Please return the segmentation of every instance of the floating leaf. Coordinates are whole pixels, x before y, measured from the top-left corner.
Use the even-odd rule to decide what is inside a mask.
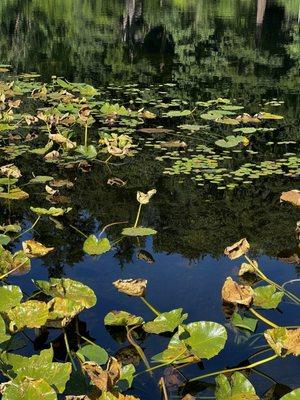
[[[46,247],[42,244],[33,240],[29,240],[22,242],[22,244],[23,250],[26,255],[31,258],[34,257],[40,257],[46,255],[54,250],[54,247],[49,247],[51,248]]]
[[[247,253],[250,248],[250,246],[247,240],[247,239],[244,238],[239,241],[230,246],[229,246],[225,249],[224,254],[228,256],[231,260],[238,258],[243,255]]]
[[[284,192],[281,194],[280,201],[285,201],[290,203],[296,206],[300,206],[300,190],[291,190],[287,192]]]
[[[16,328],[18,330],[25,328],[25,327],[30,328],[38,328],[44,325],[47,320],[49,316],[48,309],[46,303],[40,301],[34,300],[29,300],[24,302],[9,310],[7,314],[10,320],[10,325],[12,329]]]
[[[143,279],[128,279],[122,280],[120,279],[114,282],[113,283],[113,284],[118,290],[119,291],[128,295],[133,296],[141,297],[144,295],[147,284],[147,280]]]
[[[144,330],[149,333],[159,334],[165,332],[173,332],[188,316],[188,314],[183,314],[183,309],[179,308],[168,312],[162,313],[156,318],[154,320],[143,325]]]
[[[232,136],[227,136],[225,137],[227,138],[218,140],[214,143],[218,146],[224,148],[230,148],[235,147],[240,144],[244,144],[246,138],[243,136],[234,136],[230,135]]]
[[[7,353],[1,357],[2,361],[3,361],[12,368],[14,376],[15,374],[18,379],[26,378],[37,379],[43,379],[51,386],[52,386],[60,393],[64,392],[66,383],[69,379],[71,371],[71,363],[62,363],[52,362],[53,358],[53,349],[49,348],[41,351],[40,355],[34,355],[28,358],[17,354]]]
[[[96,157],[98,153],[97,152],[97,148],[96,150],[95,146],[91,145],[85,146],[81,145],[76,148],[76,152],[80,153],[82,155],[87,158],[94,158]]]
[[[4,285],[0,287],[0,312],[6,312],[12,308],[20,304],[21,300],[22,300],[23,296],[21,289],[17,286],[9,285]]]
[[[25,377],[24,380],[17,379],[10,381],[6,387],[3,395],[2,400],[31,400],[35,399],[50,400],[57,400],[57,395],[54,389],[43,379],[32,379]]]
[[[95,344],[87,344],[79,349],[76,354],[80,357],[83,357],[84,361],[90,361],[95,362],[100,365],[106,364],[108,360],[108,355],[106,351],[102,348],[99,346]]]
[[[59,297],[68,299],[78,303],[84,308],[90,308],[95,305],[97,300],[95,295],[92,289],[85,285],[80,282],[71,279],[65,278],[58,279],[52,278],[48,281],[44,281],[38,280],[34,282],[40,289],[48,295],[54,297]]]
[[[270,113],[266,112],[262,112],[258,113],[255,117],[260,118],[258,119],[271,120],[280,120],[284,118],[283,116]]]
[[[118,382],[117,385],[119,391],[125,391],[131,388],[133,382],[135,371],[136,371],[134,365],[130,364],[126,365],[121,367],[121,374]]]
[[[83,245],[83,248],[84,252],[90,255],[100,255],[107,252],[111,249],[110,241],[106,238],[99,239],[94,235],[89,235],[87,239],[85,241]]]
[[[285,293],[281,292],[276,292],[276,287],[272,285],[266,285],[268,286],[263,286],[255,288],[254,291],[254,297],[253,304],[258,307],[260,307],[266,309],[276,309],[281,301]]]
[[[283,357],[287,355],[292,354],[296,356],[300,356],[300,329],[289,329],[282,327],[277,327],[279,328],[269,329],[265,331],[264,335],[268,343],[278,355]]]
[[[2,316],[0,314],[0,344],[4,342],[5,342],[10,339],[10,335],[7,334],[6,329],[6,325],[4,320]]]
[[[231,321],[234,326],[241,328],[246,329],[252,332],[253,332],[256,330],[257,322],[259,322],[255,319],[251,318],[243,317],[237,313],[234,313]]]
[[[0,192],[0,198],[11,200],[23,200],[29,197],[29,194],[26,192],[17,187],[13,187],[15,188],[10,189],[10,191],[6,193],[2,192]]]
[[[111,311],[105,316],[104,320],[104,324],[110,326],[129,326],[140,325],[144,323],[143,317],[139,317],[131,314],[125,311]]]
[[[39,215],[47,215],[56,217],[61,216],[66,213],[67,213],[73,209],[71,208],[64,209],[62,208],[51,207],[48,209],[36,207],[30,207],[30,210]]]
[[[249,306],[252,302],[254,294],[253,290],[250,286],[240,285],[233,281],[231,277],[228,277],[225,282],[222,289],[222,299],[226,302],[235,304],[239,304]]]
[[[230,382],[224,374],[219,375],[216,379],[216,383],[217,387],[215,392],[216,400],[259,400],[259,397],[257,396],[254,388],[248,379],[241,373],[235,372],[231,377]]]
[[[192,353],[200,359],[209,359],[217,355],[224,347],[227,340],[227,333],[225,328],[221,325],[217,323],[213,322],[205,321],[199,322],[194,322],[184,326],[183,333],[178,336],[185,344]]]
[[[27,183],[34,184],[42,184],[52,181],[54,178],[50,176],[37,176],[33,178]]]
[[[189,110],[185,110],[181,111],[177,110],[171,110],[173,111],[169,111],[163,115],[166,117],[171,117],[169,118],[179,117],[183,117],[191,115],[193,113]]]
[[[158,232],[157,231],[151,228],[145,227],[133,227],[129,228],[124,228],[122,231],[122,235],[129,236],[134,236],[132,237],[139,236],[147,236],[154,235]]]

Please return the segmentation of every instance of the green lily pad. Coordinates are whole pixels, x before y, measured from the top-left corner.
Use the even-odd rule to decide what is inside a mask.
[[[249,331],[253,332],[256,330],[257,322],[258,322],[257,319],[251,318],[243,317],[237,313],[234,313],[232,319],[232,324],[237,327],[249,330]]]
[[[17,187],[13,187],[9,192],[0,192],[0,198],[11,200],[23,200],[29,197],[29,194],[26,192]]]
[[[191,111],[189,110],[185,110],[181,111],[177,110],[173,110],[171,111],[170,111],[164,114],[164,116],[172,118],[177,117],[183,117],[191,115]]]
[[[52,362],[53,358],[53,348],[40,351],[41,353],[28,358],[17,354],[7,353],[1,356],[1,360],[6,364],[12,368],[13,374],[19,379],[24,378],[39,379],[43,379],[51,386],[52,386],[60,393],[64,392],[66,383],[69,379],[71,371],[71,363],[62,363]]]
[[[205,321],[195,322],[189,324],[184,327],[184,333],[178,337],[186,344],[186,345],[191,351],[194,355],[201,359],[205,358],[209,359],[217,355],[224,347],[227,340],[227,333],[225,328],[221,325],[217,323],[213,322]]]
[[[235,147],[244,142],[245,138],[244,136],[235,136],[231,135],[225,137],[227,138],[218,140],[214,143],[218,146],[224,148],[231,148]]]
[[[241,400],[245,399],[250,400],[259,400],[259,397],[257,396],[254,388],[248,379],[242,374],[236,371],[231,378],[229,382],[228,378],[224,374],[220,375],[216,378],[216,383],[217,387],[215,392],[216,400]]]
[[[124,228],[122,231],[122,235],[129,236],[134,236],[132,237],[139,236],[147,236],[154,235],[158,232],[157,231],[151,228],[143,227],[132,227],[128,228]]]
[[[62,208],[51,207],[48,209],[36,207],[30,207],[30,210],[39,215],[47,215],[56,217],[61,216],[66,213],[67,213],[73,209],[71,208],[64,209]]]
[[[94,235],[89,235],[87,239],[85,241],[83,245],[83,248],[84,252],[90,255],[100,255],[107,252],[111,249],[110,241],[106,238],[99,239]]]
[[[80,145],[76,148],[76,152],[80,153],[82,155],[87,158],[94,158],[98,155],[97,150],[93,145],[86,146]]]
[[[127,364],[129,365],[122,366],[120,378],[118,382],[117,383],[118,390],[121,392],[125,391],[131,388],[133,382],[135,371],[136,371],[134,365],[132,364]]]
[[[90,361],[95,362],[99,365],[102,365],[107,363],[108,359],[108,355],[106,351],[104,349],[97,345],[87,344],[79,349],[76,353],[77,355],[78,356],[82,358],[83,356],[83,361]]]
[[[104,324],[110,326],[129,326],[140,325],[144,323],[144,321],[142,317],[136,316],[129,313],[125,311],[111,311],[105,316],[104,320]]]
[[[9,310],[7,314],[10,320],[10,326],[18,330],[25,328],[25,327],[30,328],[38,328],[44,325],[47,320],[49,316],[48,308],[46,303],[40,301],[34,300],[29,300],[24,302]]]
[[[4,234],[0,234],[0,245],[7,245],[11,240],[11,239],[8,235]]]
[[[42,184],[52,181],[54,178],[51,176],[37,176],[33,178],[27,183],[34,184]]]
[[[156,318],[152,321],[148,322],[143,325],[143,329],[149,333],[159,334],[165,332],[173,332],[188,316],[188,314],[183,314],[183,309],[179,308],[168,312],[162,313]]]
[[[43,292],[52,297],[59,297],[68,299],[80,304],[84,308],[89,308],[93,307],[96,303],[97,299],[93,290],[87,286],[77,281],[71,279],[65,278],[58,279],[52,278],[48,281],[44,281],[38,280],[34,282]]]
[[[5,285],[0,287],[0,312],[6,312],[12,308],[20,304],[21,300],[22,300],[23,296],[21,289],[17,286],[9,285]]]
[[[254,289],[254,297],[253,304],[258,307],[260,307],[266,309],[276,309],[280,303],[285,293],[281,292],[276,292],[276,288],[272,285],[267,285],[269,286],[264,286],[258,287]]]
[[[31,400],[35,399],[50,400],[57,400],[57,395],[54,389],[43,379],[37,379],[33,380],[29,378],[25,378],[24,380],[20,379],[16,379],[11,381],[6,387],[2,399],[5,400]]]

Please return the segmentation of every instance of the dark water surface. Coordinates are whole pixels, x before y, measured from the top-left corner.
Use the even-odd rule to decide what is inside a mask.
[[[300,1],[296,0],[143,0],[2,0],[0,6],[0,62],[11,64],[15,73],[35,71],[48,81],[52,75],[63,76],[71,81],[85,82],[100,86],[134,83],[144,86],[174,83],[173,97],[189,101],[205,100],[218,97],[237,98],[241,104],[251,107],[275,98],[285,103],[277,112],[285,116],[285,136],[298,143],[291,148],[277,148],[272,151],[278,156],[292,151],[299,154],[300,76],[300,38],[299,19]],[[147,298],[160,310],[165,311],[179,307],[188,312],[190,321],[211,320],[225,324],[231,333],[225,350],[216,358],[183,371],[189,377],[215,370],[238,365],[255,352],[263,340],[251,346],[245,335],[234,331],[223,314],[220,291],[226,276],[235,275],[240,261],[230,262],[222,256],[224,247],[246,236],[263,270],[280,283],[298,278],[300,253],[294,231],[300,210],[279,203],[280,192],[298,187],[300,179],[274,176],[233,192],[221,192],[208,185],[200,188],[190,180],[179,181],[173,177],[165,178],[152,150],[138,153],[129,164],[113,170],[113,174],[128,180],[124,189],[105,185],[111,171],[96,166],[91,173],[78,177],[75,191],[70,195],[73,208],[80,212],[80,221],[73,221],[85,232],[99,232],[103,225],[116,221],[133,220],[136,212],[135,192],[157,187],[158,193],[144,211],[143,224],[155,227],[159,233],[152,239],[137,241],[123,240],[111,253],[95,259],[83,255],[81,238],[72,229],[57,232],[53,225],[37,225],[36,236],[41,242],[54,245],[58,251],[35,264],[28,275],[10,280],[30,291],[33,287],[30,279],[66,276],[82,281],[93,288],[98,298],[97,306],[81,315],[87,334],[113,354],[127,343],[109,333],[103,326],[103,316],[112,309],[123,309],[150,320],[153,316],[139,300],[118,294],[111,283],[118,278],[148,278]],[[291,357],[258,368],[273,379],[267,379],[253,372],[249,377],[261,397],[275,382],[293,388],[300,386],[300,359]],[[153,378],[143,375],[136,380],[133,392],[145,400],[159,399],[157,381],[161,373],[160,369]],[[265,314],[279,324],[299,325],[299,307],[285,303],[279,309]],[[149,358],[163,349],[169,338],[149,337],[141,344]],[[150,265],[137,259],[137,251],[141,248],[152,253],[156,263]],[[13,207],[14,217],[26,220],[28,215],[21,204]],[[111,239],[118,239],[119,227],[110,229]],[[41,165],[39,175],[49,175],[45,167]],[[281,259],[291,257],[295,263],[286,263]],[[294,290],[300,293],[299,284],[293,284]],[[9,212],[2,207],[3,216]],[[212,395],[205,390],[202,395]],[[261,324],[258,333],[264,328]]]

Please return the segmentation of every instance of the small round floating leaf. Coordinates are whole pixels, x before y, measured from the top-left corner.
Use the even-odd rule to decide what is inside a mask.
[[[154,235],[158,232],[157,231],[151,228],[145,227],[133,227],[129,228],[124,228],[122,231],[122,235],[129,236],[134,236],[132,237],[139,236],[147,236]]]
[[[85,241],[83,245],[83,248],[84,252],[90,255],[100,255],[107,252],[111,249],[111,246],[109,241],[107,238],[103,238],[99,239],[94,235],[90,235]]]
[[[30,207],[30,210],[39,215],[46,215],[56,217],[61,216],[66,213],[67,213],[73,209],[71,208],[64,209],[62,208],[51,207],[48,209],[36,207]]]

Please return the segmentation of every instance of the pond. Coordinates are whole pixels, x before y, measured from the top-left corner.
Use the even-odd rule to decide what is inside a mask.
[[[143,400],[184,398],[187,394],[200,398],[214,398],[215,376],[190,382],[195,377],[224,369],[243,367],[273,354],[270,347],[264,355],[252,356],[267,347],[263,332],[270,327],[242,306],[240,315],[259,320],[255,328],[232,319],[233,310],[223,303],[221,293],[227,276],[246,285],[248,281],[237,275],[243,259],[224,255],[224,249],[245,237],[250,245],[249,256],[270,280],[265,282],[261,275],[251,276],[255,287],[275,281],[299,297],[300,252],[299,241],[299,207],[280,201],[281,193],[299,188],[300,165],[299,148],[300,98],[300,1],[290,0],[3,0],[0,5],[0,94],[6,93],[0,101],[1,166],[13,163],[22,172],[1,169],[0,187],[1,231],[12,239],[0,235],[2,245],[13,254],[22,248],[22,242],[33,239],[53,249],[42,257],[33,257],[26,274],[7,274],[2,265],[0,271],[7,284],[20,286],[26,299],[37,289],[33,281],[68,278],[90,286],[97,298],[97,303],[80,313],[65,329],[73,353],[77,351],[82,337],[100,346],[123,363],[134,364],[137,376],[127,394]],[[104,318],[112,310],[124,310],[149,322],[155,317],[151,305],[161,313],[181,308],[188,314],[187,322],[212,321],[225,327],[229,339],[214,358],[203,355],[183,368],[174,369],[169,365],[146,372],[148,361],[153,368],[152,357],[165,350],[177,326],[156,336],[139,327],[130,335],[130,329],[104,325]],[[290,355],[244,371],[260,399],[276,400],[300,386],[300,358]],[[31,329],[24,323],[25,330],[11,349],[27,357],[53,346],[55,362],[68,360],[67,346],[61,329]],[[284,296],[280,304],[270,308],[259,301],[254,299],[255,311],[279,326],[294,327],[299,326],[299,302],[292,296]],[[147,279],[146,301],[119,292],[112,283],[120,279]],[[82,379],[75,376],[65,392],[69,395],[85,395]],[[155,232],[122,234],[122,229],[134,226],[151,227]],[[157,192],[149,199],[137,199],[137,192],[149,193],[153,188]],[[109,241],[97,248],[100,231]],[[5,227],[18,224],[23,234]],[[51,207],[65,210],[50,213],[43,215]],[[142,214],[135,224],[140,202]],[[86,236],[93,240],[89,247],[86,243]],[[21,104],[7,103],[20,98]],[[18,399],[7,394],[5,400]],[[100,397],[107,400],[123,397]],[[0,303],[0,330],[2,322]]]

